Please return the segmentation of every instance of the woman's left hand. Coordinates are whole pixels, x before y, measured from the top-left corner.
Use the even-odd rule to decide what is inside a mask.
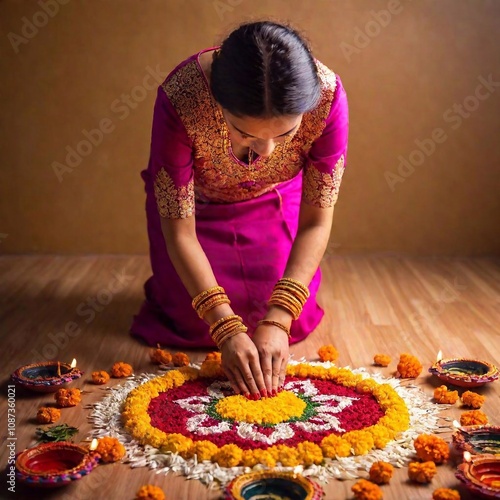
[[[281,329],[273,325],[264,324],[258,326],[253,335],[252,339],[256,346],[259,353],[260,362],[267,391],[269,396],[274,396],[284,383],[289,355],[289,340],[287,334]]]

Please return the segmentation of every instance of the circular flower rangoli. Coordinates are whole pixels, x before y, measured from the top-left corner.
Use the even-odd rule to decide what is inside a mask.
[[[410,422],[409,411],[404,401],[389,384],[380,384],[348,369],[313,365],[304,363],[289,365],[284,390],[275,397],[252,401],[232,393],[228,381],[200,376],[204,372],[191,368],[173,370],[149,381],[132,390],[126,398],[122,414],[124,427],[141,445],[150,445],[164,452],[177,453],[186,460],[196,455],[199,461],[210,460],[224,467],[253,466],[259,463],[269,466],[289,466],[319,464],[328,459],[365,454],[375,448],[383,448],[400,433],[408,429]]]

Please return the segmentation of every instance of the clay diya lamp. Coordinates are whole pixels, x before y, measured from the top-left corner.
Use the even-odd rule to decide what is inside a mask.
[[[458,423],[456,431],[452,435],[453,442],[457,449],[464,451],[467,451],[473,455],[480,454],[496,454],[500,456],[500,427],[491,425],[469,426],[460,427]]]
[[[303,476],[292,472],[264,471],[260,471],[241,475],[235,478],[225,489],[225,500],[247,500],[260,498],[264,499],[283,500],[320,500],[323,496],[323,491],[318,484]]]
[[[38,392],[56,392],[59,388],[63,387],[82,376],[83,372],[76,367],[76,361],[75,358],[71,364],[54,361],[48,361],[39,363],[35,363],[23,366],[17,369],[11,376],[12,381],[30,390]]]
[[[97,466],[100,456],[99,454],[84,447],[68,442],[43,443],[20,453],[16,459],[16,479],[30,486],[46,488],[53,488],[67,485],[86,476]]]
[[[465,461],[459,466],[456,473],[456,477],[463,482],[466,488],[473,494],[473,498],[500,499],[500,456],[488,454],[476,455],[472,456],[467,450],[464,454]]]
[[[497,367],[487,362],[473,359],[461,358],[443,360],[441,351],[439,351],[436,362],[429,368],[429,372],[446,382],[456,386],[469,388],[478,387],[498,379],[499,373]]]

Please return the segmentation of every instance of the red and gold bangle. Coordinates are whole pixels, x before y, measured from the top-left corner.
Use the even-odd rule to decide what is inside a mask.
[[[281,323],[280,322],[268,319],[265,319],[258,321],[257,325],[270,325],[275,326],[279,328],[285,332],[290,339],[290,335],[291,337],[290,329]]]

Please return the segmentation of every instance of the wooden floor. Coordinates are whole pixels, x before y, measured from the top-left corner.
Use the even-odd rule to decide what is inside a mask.
[[[474,357],[500,364],[500,260],[492,258],[413,258],[383,255],[379,256],[327,256],[322,265],[324,277],[319,299],[327,314],[319,329],[305,341],[291,348],[293,355],[315,360],[317,348],[331,342],[340,350],[339,365],[371,367],[372,356],[378,352],[391,354],[395,360],[404,351],[418,356],[426,368],[416,382],[430,397],[438,382],[427,375],[426,370],[441,349],[446,357]],[[10,373],[20,366],[42,356],[65,361],[77,358],[79,367],[89,374],[96,369],[109,369],[113,362],[123,360],[132,364],[136,372],[151,371],[147,348],[127,335],[131,318],[142,302],[142,283],[150,274],[149,262],[146,256],[38,257],[13,256],[0,258],[0,323],[2,346],[0,357],[3,378],[0,399],[2,448],[0,452],[0,466],[3,470],[8,458],[4,439],[7,431],[5,404]],[[162,486],[169,499],[213,499],[221,496],[195,481],[187,481],[182,477],[157,475],[145,468],[131,470],[125,463],[101,466],[88,477],[64,489],[34,494],[17,484],[15,496],[6,491],[0,491],[0,498],[131,499],[142,484],[151,483]],[[441,467],[431,486],[416,487],[407,481],[407,468],[398,470],[390,485],[384,488],[384,499],[403,500],[430,499],[433,489],[440,487],[458,487],[454,474],[456,459]],[[17,451],[23,450],[32,440],[36,426],[33,419],[39,406],[51,400],[51,396],[27,394],[18,389],[16,395],[16,423]],[[500,381],[478,390],[488,397],[484,409],[493,424],[500,425]],[[78,439],[86,438],[90,429],[86,408],[79,406],[63,411],[63,421],[80,428]],[[350,489],[353,483],[334,480],[324,487],[327,500],[353,498]],[[84,389],[84,404],[102,399],[103,391],[89,383],[85,375],[73,385]],[[61,333],[72,320],[81,328],[81,334],[71,338]],[[97,296],[108,305],[84,306]],[[189,352],[194,362],[204,358],[204,352]],[[457,419],[461,411],[458,405],[446,414]],[[383,373],[388,376],[394,374],[394,362]],[[459,486],[463,499],[472,498]],[[109,296],[109,288],[117,290]]]

